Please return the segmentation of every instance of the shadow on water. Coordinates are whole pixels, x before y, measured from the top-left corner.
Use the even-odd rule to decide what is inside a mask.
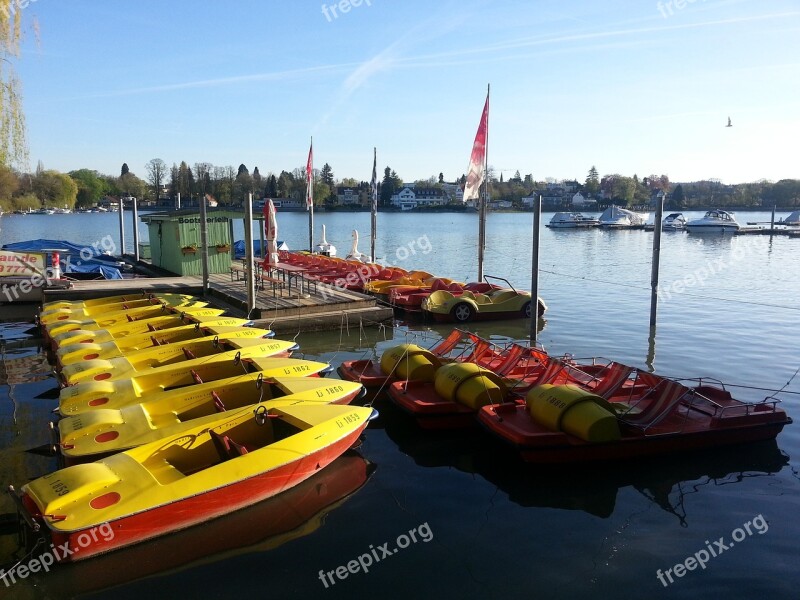
[[[246,554],[267,553],[293,540],[312,534],[322,526],[327,515],[348,500],[366,484],[377,467],[351,449],[318,474],[285,492],[252,506],[188,529],[78,563],[58,565],[49,572],[29,578],[25,584],[37,587],[45,596],[60,597],[66,593],[71,597],[96,592],[151,577],[186,572],[188,576],[211,567],[221,573],[225,571],[225,563]]]
[[[685,500],[688,495],[701,493],[705,488],[735,484],[751,478],[773,476],[789,464],[789,457],[779,449],[775,440],[697,453],[621,463],[592,465],[583,467],[575,465],[544,466],[525,464],[511,447],[500,443],[486,434],[478,427],[464,431],[429,431],[419,428],[412,420],[384,398],[379,401],[383,427],[388,437],[419,466],[430,468],[451,467],[467,473],[477,474],[505,493],[510,501],[520,506],[582,511],[601,518],[608,518],[614,513],[618,491],[624,488],[632,488],[678,520],[684,528],[691,517],[685,512]]]

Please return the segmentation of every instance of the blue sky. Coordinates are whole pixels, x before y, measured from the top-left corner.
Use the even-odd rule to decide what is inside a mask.
[[[310,136],[314,136],[315,166],[331,163],[336,177],[370,178],[373,146],[378,148],[379,169],[389,164],[406,182],[443,173],[448,181],[465,173],[487,86],[492,83],[488,163],[508,177],[518,170],[538,178],[584,178],[592,164],[603,174],[668,174],[674,182],[716,177],[727,183],[799,177],[795,146],[800,137],[800,4],[795,0],[699,0],[682,2],[465,0],[440,2],[371,0],[332,15],[331,2],[243,0],[234,3],[138,0],[37,0],[23,10],[26,24],[39,20],[40,43],[29,27],[17,67],[24,87],[31,164],[66,171],[85,167],[116,175],[124,161],[141,177],[150,158],[173,162],[258,166],[262,174],[304,166]],[[729,115],[734,127],[724,127]]]

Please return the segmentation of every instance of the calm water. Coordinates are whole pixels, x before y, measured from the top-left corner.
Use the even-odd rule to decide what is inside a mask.
[[[370,426],[358,453],[334,465],[336,473],[274,503],[261,505],[222,521],[96,560],[36,576],[0,592],[15,598],[59,598],[87,594],[99,597],[235,597],[253,593],[273,597],[412,597],[519,598],[794,597],[800,580],[796,568],[798,527],[800,434],[796,425],[787,427],[774,443],[613,467],[547,470],[521,464],[512,453],[480,434],[425,434],[382,398],[376,399],[382,418]],[[549,306],[540,339],[552,353],[571,352],[578,356],[601,355],[674,376],[711,375],[733,384],[780,388],[800,366],[797,326],[800,293],[799,240],[786,238],[694,236],[666,233],[662,237],[661,282],[664,289],[655,336],[648,329],[651,232],[542,231],[540,293]],[[0,483],[18,485],[53,468],[53,460],[22,451],[48,442],[46,425],[56,401],[39,398],[55,388],[46,363],[23,326],[6,325],[1,331],[5,342],[0,385]],[[434,215],[380,214],[378,254],[391,263],[465,280],[475,279],[476,216],[447,213]],[[359,329],[357,323],[342,332],[298,335],[306,356],[338,363],[375,354],[407,338],[431,344],[449,328],[400,324],[392,330]],[[530,283],[531,214],[490,214],[485,270],[526,289]],[[107,235],[118,236],[117,215],[3,216],[0,243],[39,237],[56,237],[89,244]],[[770,523],[767,533],[753,535],[666,588],[656,579],[656,569],[667,570],[735,529],[760,514]],[[318,576],[360,556],[426,523],[433,537],[430,542],[420,541],[326,589]],[[351,228],[363,234],[359,250],[368,251],[369,214],[317,214],[341,255],[349,249]],[[306,214],[279,214],[279,234],[293,249],[306,245]],[[520,321],[473,326],[480,334],[501,339],[524,339],[527,327]],[[15,535],[0,536],[0,563],[8,565],[16,546]],[[785,394],[784,406],[795,419],[800,415],[800,395]],[[765,392],[737,388],[737,395],[750,401],[765,397]],[[769,220],[767,213],[740,213],[739,222]],[[800,393],[800,374],[786,390]],[[12,511],[3,498],[0,512]]]

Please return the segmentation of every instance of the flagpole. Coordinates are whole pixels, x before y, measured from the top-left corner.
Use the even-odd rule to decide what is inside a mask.
[[[370,255],[370,261],[375,263],[376,257],[375,249],[377,230],[377,173],[376,169],[377,165],[377,151],[375,146],[374,148],[374,156],[373,173],[371,195],[371,232]]]
[[[312,135],[307,167],[310,167],[310,172],[307,173],[307,201],[310,202],[308,207],[309,213],[309,251],[313,252],[314,247],[313,242],[314,218],[313,191],[313,137]]]
[[[488,108],[490,89],[489,83],[487,85],[487,108],[486,131],[484,150],[484,188],[482,199],[479,193],[479,214],[478,253],[478,282],[483,281],[484,277],[484,262],[485,240],[486,214],[486,207],[488,191],[488,180],[489,176],[488,167],[488,149],[489,129]]]

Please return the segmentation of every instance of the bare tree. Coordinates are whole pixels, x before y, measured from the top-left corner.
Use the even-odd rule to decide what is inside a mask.
[[[154,192],[154,200],[158,201],[162,185],[168,171],[166,164],[161,158],[153,158],[146,165],[148,177],[148,182],[152,185]]]

